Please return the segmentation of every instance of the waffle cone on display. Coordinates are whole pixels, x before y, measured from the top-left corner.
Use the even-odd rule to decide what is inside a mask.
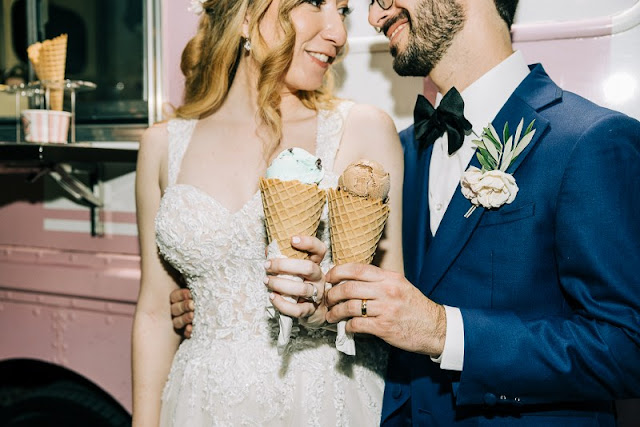
[[[62,82],[65,77],[65,69],[67,49],[67,42],[68,38],[67,34],[63,34],[55,38],[36,43],[28,47],[27,51],[30,60],[40,81],[57,82]],[[51,87],[49,101],[51,110],[62,110],[64,93],[62,87]]]
[[[324,190],[319,189],[316,184],[304,184],[298,181],[286,181],[278,179],[260,178],[259,184],[261,192],[267,232],[269,242],[276,241],[283,256],[291,258],[306,259],[308,255],[306,252],[301,252],[291,247],[290,241],[292,236],[297,235],[315,236],[319,223],[326,196]]]
[[[389,207],[379,199],[355,196],[343,190],[329,189],[328,194],[330,225],[331,245],[333,261],[336,265],[354,262],[368,264],[372,261],[379,241],[389,214]]]

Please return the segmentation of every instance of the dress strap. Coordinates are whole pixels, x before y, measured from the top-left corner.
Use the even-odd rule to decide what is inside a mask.
[[[354,104],[354,101],[341,100],[336,104],[335,108],[328,110],[320,110],[318,117],[318,126],[317,149],[316,156],[320,158],[326,171],[332,171],[335,158],[337,154],[344,130],[344,124],[351,108]]]
[[[171,185],[175,184],[180,170],[183,157],[190,140],[197,121],[198,120],[171,119],[168,123],[167,127],[168,133],[168,184]]]

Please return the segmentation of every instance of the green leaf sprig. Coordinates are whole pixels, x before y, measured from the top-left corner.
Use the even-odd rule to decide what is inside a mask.
[[[498,170],[505,172],[509,166],[513,163],[531,141],[536,131],[533,127],[535,119],[531,122],[523,133],[524,118],[521,120],[516,130],[515,135],[510,135],[508,122],[505,123],[502,135],[502,142],[491,122],[483,131],[481,135],[481,139],[472,141],[477,147],[478,151],[476,155],[482,167],[482,171]]]

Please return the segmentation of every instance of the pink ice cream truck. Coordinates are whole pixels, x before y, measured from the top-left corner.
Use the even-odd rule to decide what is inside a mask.
[[[131,423],[131,328],[140,277],[134,194],[137,141],[146,127],[169,116],[172,106],[180,103],[183,80],[178,67],[182,48],[195,31],[197,16],[188,11],[189,0],[123,0],[78,2],[69,0],[3,0],[0,4],[0,262],[0,424],[10,426],[43,425],[119,426]],[[530,63],[541,62],[557,84],[599,103],[640,119],[640,55],[640,4],[635,0],[564,0],[522,0],[512,34],[516,45]],[[432,99],[436,94],[428,79],[396,77],[392,69],[387,42],[366,23],[367,2],[352,0],[353,13],[348,19],[350,52],[339,68],[339,96],[377,105],[391,114],[399,130],[411,124],[414,96],[421,92]],[[41,109],[52,94],[37,78],[27,56],[27,46],[63,33],[68,34],[63,110],[68,112],[69,126],[64,143],[34,141],[21,118],[25,110]],[[640,402],[620,401],[618,406],[621,426],[639,425]]]

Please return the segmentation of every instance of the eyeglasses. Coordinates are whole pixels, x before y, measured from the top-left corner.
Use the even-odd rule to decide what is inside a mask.
[[[394,1],[395,0],[371,0],[370,3],[369,8],[373,7],[374,1],[375,1],[382,10],[387,10],[393,5]]]

